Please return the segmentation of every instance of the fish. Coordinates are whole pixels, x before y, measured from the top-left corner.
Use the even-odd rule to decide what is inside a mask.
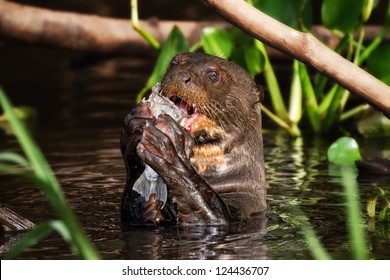
[[[138,193],[148,201],[150,197],[150,195],[155,194],[157,199],[162,202],[161,209],[164,207],[167,200],[168,195],[167,186],[163,180],[149,165],[145,164],[145,170],[141,175],[136,181],[133,186],[133,190]],[[176,122],[180,123],[180,121],[188,116],[185,112],[176,106],[173,101],[168,98],[163,96],[160,83],[157,83],[152,89],[151,93],[148,99],[144,98],[141,102],[148,104],[153,116],[157,119],[160,114],[167,114],[171,116]]]

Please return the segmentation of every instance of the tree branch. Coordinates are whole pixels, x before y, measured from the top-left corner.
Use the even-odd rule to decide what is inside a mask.
[[[53,45],[59,47],[82,51],[101,53],[118,53],[127,54],[143,52],[151,49],[144,39],[132,28],[129,20],[114,19],[68,12],[62,12],[32,7],[8,1],[0,0],[0,35],[28,42]],[[233,0],[202,0],[206,5],[211,7],[233,24],[272,47],[313,67],[323,74],[333,79],[342,86],[361,97],[380,111],[390,118],[390,88],[369,74],[332,51],[321,43],[309,33],[301,33],[286,26],[264,14],[243,1],[238,2]],[[176,23],[192,45],[199,40],[201,31],[204,27],[212,25],[227,28],[229,24],[218,22],[183,22],[165,21],[161,22],[157,21],[141,21],[142,26],[160,42],[164,42],[173,27]],[[316,28],[330,41],[334,40],[322,28]]]
[[[252,36],[292,57],[297,59],[311,66],[324,75],[332,79],[353,93],[359,96],[390,118],[390,87],[380,81],[368,73],[342,57],[324,45],[309,33],[305,33],[299,32],[279,22],[256,9],[244,1],[228,0],[201,0],[205,5],[210,7],[227,20]]]
[[[144,52],[151,49],[147,42],[132,28],[130,20],[116,19],[76,13],[56,11],[24,5],[8,1],[0,0],[0,35],[27,42],[52,45],[63,48],[100,53],[109,53],[130,54],[136,52]],[[170,21],[163,21],[152,20],[148,21],[141,21],[142,27],[150,33],[161,43],[167,38],[172,28],[178,22]],[[204,27],[212,25],[217,26],[226,27],[226,23],[204,22],[200,23],[194,22],[184,21],[180,23],[180,29],[192,45],[199,40],[201,31]]]

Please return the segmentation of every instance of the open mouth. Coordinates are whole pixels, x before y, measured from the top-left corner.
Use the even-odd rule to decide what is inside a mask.
[[[197,109],[195,106],[188,103],[182,99],[177,96],[171,96],[169,99],[180,109],[186,113],[187,115],[191,116],[195,113],[197,113]]]
[[[190,133],[193,131],[195,123],[201,115],[196,106],[189,103],[177,96],[170,96],[169,99],[181,110],[185,112],[185,113],[189,116],[184,118],[180,121],[180,125],[183,127]]]

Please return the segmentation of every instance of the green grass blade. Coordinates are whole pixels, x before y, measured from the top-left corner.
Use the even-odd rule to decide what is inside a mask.
[[[319,106],[319,113],[321,116],[325,114],[329,108],[335,95],[336,95],[337,91],[338,90],[340,86],[337,84],[336,84],[332,86],[332,87],[326,95],[324,99],[322,101]]]
[[[299,62],[296,60],[294,60],[293,65],[293,70],[291,86],[290,93],[289,114],[289,117],[292,123],[297,124],[300,120],[302,116],[302,87],[301,80],[299,74]]]
[[[283,99],[277,79],[271,64],[264,45],[261,41],[256,40],[255,44],[258,49],[262,53],[265,60],[264,69],[264,75],[268,89],[270,93],[271,102],[275,113],[279,118],[286,122],[290,122],[289,116]]]
[[[77,254],[77,249],[73,241],[72,236],[67,227],[63,222],[58,220],[46,222],[41,223],[36,227],[23,236],[21,240],[4,255],[4,259],[13,259],[19,255],[25,250],[30,247],[38,243],[46,237],[55,230],[60,233],[64,240],[69,243],[73,252]]]
[[[0,163],[0,173],[19,176],[27,178],[27,179],[36,182],[43,183],[45,182],[40,181],[32,171],[24,168],[24,167],[17,166],[6,163]]]
[[[160,49],[160,45],[158,41],[149,33],[144,29],[141,26],[139,21],[138,12],[138,0],[130,0],[130,5],[131,11],[130,9],[131,17],[131,23],[135,31],[136,30],[154,49],[158,50]]]
[[[90,259],[98,259],[99,257],[89,240],[82,231],[77,221],[68,205],[66,204],[64,194],[54,174],[44,156],[27,131],[22,122],[16,115],[13,109],[11,103],[6,96],[1,87],[0,88],[0,104],[7,115],[8,119],[13,131],[28,159],[34,172],[34,176],[30,175],[31,177],[45,194],[52,206],[56,211],[58,215],[64,222],[71,233],[73,241],[81,258]]]
[[[352,118],[362,113],[370,108],[370,105],[366,104],[361,104],[363,105],[359,105],[341,114],[340,120],[341,122],[346,120],[350,118]]]
[[[77,255],[78,253],[79,255],[79,250],[76,245],[73,241],[72,233],[70,232],[68,227],[67,226],[63,221],[56,220],[50,222],[50,226],[59,233],[63,238],[69,245],[73,253]]]
[[[0,162],[2,161],[9,162],[25,167],[29,167],[30,165],[30,163],[22,156],[18,154],[11,152],[0,152]]]
[[[326,113],[324,118],[323,119],[323,129],[321,129],[325,132],[328,132],[332,126],[336,124],[336,123],[340,120],[336,118],[341,115],[341,107],[340,109],[341,104],[340,104],[342,99],[347,95],[348,95],[348,91],[343,88],[340,85],[337,89],[335,94]]]
[[[377,48],[382,42],[386,37],[390,26],[390,1],[388,1],[387,5],[386,16],[385,21],[380,32],[379,36],[375,37],[375,39],[365,48],[361,54],[357,63],[358,66],[362,65],[370,56],[373,51],[377,49]]]
[[[23,251],[32,246],[38,243],[50,234],[50,233],[54,231],[49,222],[43,222],[33,229],[24,235],[8,252],[4,254],[3,259],[8,260],[13,259],[20,255]]]
[[[284,129],[291,135],[297,137],[301,135],[301,132],[297,126],[291,126],[274,114],[263,105],[261,103],[261,111],[265,114],[273,121],[279,126]]]
[[[301,228],[304,234],[307,243],[313,257],[318,260],[328,260],[332,259],[328,252],[326,250],[323,246],[312,227],[311,227],[309,223],[301,223]]]
[[[302,86],[303,90],[304,98],[303,98],[308,117],[314,131],[317,133],[321,131],[321,125],[320,120],[319,107],[317,102],[317,98],[312,84],[306,67],[303,63],[299,63],[299,69],[300,77],[302,81]]]
[[[300,228],[304,236],[309,249],[313,257],[318,260],[328,260],[332,259],[328,252],[326,250],[317,236],[314,230],[309,222],[307,217],[298,205],[294,205],[290,207],[290,212],[292,213],[291,220],[294,224]]]
[[[2,89],[0,87],[0,104],[7,115],[8,119],[13,131],[26,155],[33,169],[37,176],[41,178],[48,183],[53,184],[53,188],[60,194],[60,189],[57,181],[53,175],[52,171],[40,150],[36,148],[37,146],[28,132],[24,127],[24,124],[20,120],[15,113],[11,104],[6,97]],[[60,196],[58,198],[64,201],[64,197]]]
[[[363,225],[358,186],[356,179],[356,173],[353,166],[342,166],[341,178],[345,196],[346,204],[347,224],[350,238],[350,244],[352,252],[353,258],[356,259],[364,260],[368,258],[368,250],[365,232]]]

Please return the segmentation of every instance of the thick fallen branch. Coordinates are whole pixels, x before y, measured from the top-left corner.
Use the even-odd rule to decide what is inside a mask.
[[[324,75],[332,79],[350,91],[356,94],[390,118],[390,87],[380,81],[368,73],[342,57],[324,45],[309,33],[305,33],[299,32],[277,21],[256,9],[244,1],[228,0],[201,0],[205,5],[210,7],[227,20],[252,36],[292,57],[293,57],[311,66]]]
[[[108,18],[76,13],[55,11],[47,9],[28,6],[7,1],[0,0],[0,35],[26,42],[44,44],[81,51],[104,53],[134,54],[135,52],[144,54],[152,51],[152,47],[131,27],[130,20]],[[232,25],[226,22],[204,21],[200,22],[180,21],[160,21],[156,20],[141,21],[142,27],[156,37],[160,43],[165,41],[174,25],[177,25],[191,44],[198,42],[203,28],[207,26],[216,26],[227,29]],[[321,26],[313,26],[311,32],[332,48],[337,44],[339,39],[330,31]],[[367,26],[365,40],[372,40],[379,35],[380,26]],[[288,57],[287,56],[269,47],[266,51],[272,56]],[[386,39],[390,39],[390,31]]]
[[[35,227],[35,224],[6,207],[0,207],[0,232],[3,231],[24,231],[32,228]]]
[[[76,50],[100,53],[116,53],[129,54],[140,51],[151,50],[147,42],[140,36],[138,32],[134,31],[129,20],[114,19],[76,13],[55,11],[46,9],[33,7],[7,1],[0,0],[0,35],[27,42],[53,45],[59,47]],[[173,26],[178,23],[171,21],[162,21],[164,22],[149,20],[151,21],[142,21],[142,27],[152,34],[158,41],[163,42],[168,36]],[[203,22],[199,23],[186,21],[188,22],[180,22],[180,28],[190,43],[194,43],[199,40],[202,29],[207,26],[226,26],[226,23]]]
[[[0,0],[0,35],[32,43],[47,44],[75,50],[102,53],[119,53],[128,54],[149,51],[150,47],[138,33],[132,29],[129,20],[113,19],[67,12],[61,12],[28,6],[7,1]],[[280,23],[255,9],[243,1],[225,0],[201,0],[207,5],[213,8],[230,22],[272,47],[311,66],[340,84],[352,92],[360,96],[390,118],[390,88],[350,62],[338,55],[318,41],[313,35],[296,31]],[[177,24],[191,44],[198,41],[203,27],[212,25],[226,28],[229,24],[218,22],[205,22],[143,21],[142,26],[160,42],[164,42],[173,26]],[[334,39],[325,30],[317,27],[313,31],[330,42]]]

